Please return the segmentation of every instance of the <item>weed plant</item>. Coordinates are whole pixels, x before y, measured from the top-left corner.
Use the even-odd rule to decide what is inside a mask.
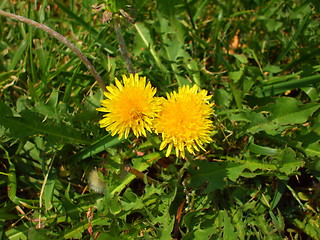
[[[92,64],[107,87],[115,83],[115,79],[134,72],[145,77],[157,90],[157,97],[163,97],[185,85],[196,86],[207,91],[215,113],[211,117],[214,127],[210,134],[211,141],[193,155],[186,151],[186,159],[176,156],[175,151],[160,150],[161,136],[153,133],[137,138],[132,133],[124,140],[99,127],[102,116],[96,109],[101,107],[100,101],[104,98],[100,83],[78,56],[63,43],[39,28],[0,15],[0,239],[23,239],[211,239],[320,239],[320,158],[320,107],[319,103],[320,67],[320,3],[315,0],[262,1],[256,0],[199,1],[193,0],[129,1],[60,0],[0,1],[0,10],[16,14],[46,25],[61,34],[77,47]]]

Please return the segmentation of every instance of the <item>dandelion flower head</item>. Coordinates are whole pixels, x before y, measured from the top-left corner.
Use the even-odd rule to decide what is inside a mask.
[[[123,85],[116,77],[115,81],[115,85],[107,86],[107,91],[103,93],[107,99],[101,100],[101,107],[96,110],[106,113],[100,121],[100,127],[104,128],[108,131],[111,131],[111,135],[119,134],[119,139],[123,137],[127,138],[131,130],[136,137],[142,136],[146,136],[146,130],[150,132],[154,120],[157,116],[160,109],[161,102],[159,98],[154,97],[156,90],[151,84],[146,82],[146,77],[141,77],[137,74],[130,74],[129,78],[123,75]]]
[[[199,147],[204,150],[203,145],[211,141],[210,135],[213,128],[213,122],[209,119],[213,111],[212,107],[214,103],[209,103],[211,96],[208,96],[206,90],[199,90],[196,84],[192,87],[186,85],[179,88],[178,92],[174,92],[167,94],[167,99],[163,104],[161,112],[155,122],[154,128],[157,133],[162,135],[162,142],[159,149],[162,150],[168,146],[166,154],[168,157],[174,147],[176,155],[185,158],[185,148],[190,154],[195,154],[195,151],[199,151]]]

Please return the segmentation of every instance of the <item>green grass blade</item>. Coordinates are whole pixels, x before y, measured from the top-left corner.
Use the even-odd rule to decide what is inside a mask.
[[[279,55],[275,62],[276,63],[280,62],[287,54],[291,48],[293,43],[294,43],[302,32],[306,29],[308,24],[310,23],[309,18],[311,13],[308,14],[308,15],[304,17],[304,18],[299,25],[294,35],[290,41]]]
[[[21,43],[20,45],[15,52],[10,65],[9,67],[9,71],[11,71],[15,69],[19,61],[21,60],[22,56],[24,53],[29,44],[29,38],[25,38]]]
[[[258,97],[269,96],[280,94],[286,92],[287,90],[291,90],[308,86],[312,84],[318,84],[320,81],[320,75],[316,75],[312,76],[299,79],[296,79],[284,82],[278,83],[273,84],[262,87],[262,88],[261,92],[256,94]]]
[[[70,10],[64,6],[58,1],[55,1],[55,2],[59,7],[62,10],[69,15],[70,18],[74,20],[79,24],[89,31],[91,35],[108,53],[113,54],[116,52],[116,48],[115,50],[112,46],[106,44],[102,39],[98,37],[98,32],[91,26],[81,18],[74,13]]]

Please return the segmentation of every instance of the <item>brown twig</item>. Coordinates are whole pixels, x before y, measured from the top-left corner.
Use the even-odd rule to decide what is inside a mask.
[[[120,23],[118,19],[116,18],[114,18],[114,27],[117,39],[119,44],[120,50],[121,53],[123,57],[126,64],[127,69],[129,73],[135,73],[135,71],[131,62],[129,54],[127,49],[125,43],[122,32]]]
[[[186,202],[186,199],[184,199],[181,203],[177,210],[177,215],[176,213],[174,227],[172,235],[173,235],[173,240],[178,239],[179,237],[179,232],[180,234],[179,230],[181,219],[181,218],[183,211],[184,206]]]
[[[140,171],[128,165],[126,165],[125,167],[124,165],[124,170],[134,175],[138,178],[144,180],[145,176],[146,178],[148,183],[151,184],[156,184],[157,182],[157,181],[148,176],[144,173],[143,173]]]
[[[53,37],[71,49],[81,60],[86,66],[93,76],[98,83],[100,87],[104,92],[105,90],[105,85],[103,81],[92,64],[91,63],[78,48],[74,45],[67,39],[64,36],[45,25],[32,20],[24,17],[0,10],[0,15],[9,18],[22,22],[27,23],[25,24],[31,25],[46,32]]]

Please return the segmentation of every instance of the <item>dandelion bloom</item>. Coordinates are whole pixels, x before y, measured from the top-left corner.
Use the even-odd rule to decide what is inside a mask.
[[[100,127],[104,128],[108,131],[111,131],[112,136],[119,133],[119,139],[123,137],[123,135],[127,138],[131,130],[137,138],[142,135],[146,136],[146,130],[151,132],[152,123],[160,110],[160,99],[154,97],[156,90],[150,83],[146,83],[146,77],[141,77],[137,74],[130,74],[129,78],[123,75],[123,85],[116,77],[115,81],[115,85],[107,86],[107,91],[103,93],[107,99],[101,101],[102,107],[96,109],[106,113],[100,121]]]
[[[185,158],[185,149],[190,153],[195,154],[194,150],[199,151],[199,147],[204,150],[203,145],[211,141],[210,134],[213,127],[213,122],[209,119],[213,111],[212,107],[214,104],[209,102],[211,96],[207,96],[207,90],[201,90],[200,92],[196,84],[193,87],[185,86],[180,87],[177,92],[167,94],[167,99],[163,104],[162,109],[156,121],[154,126],[156,133],[160,133],[162,136],[162,142],[159,149],[162,150],[168,146],[166,156],[169,156],[174,146],[177,157],[181,154],[181,158]]]

